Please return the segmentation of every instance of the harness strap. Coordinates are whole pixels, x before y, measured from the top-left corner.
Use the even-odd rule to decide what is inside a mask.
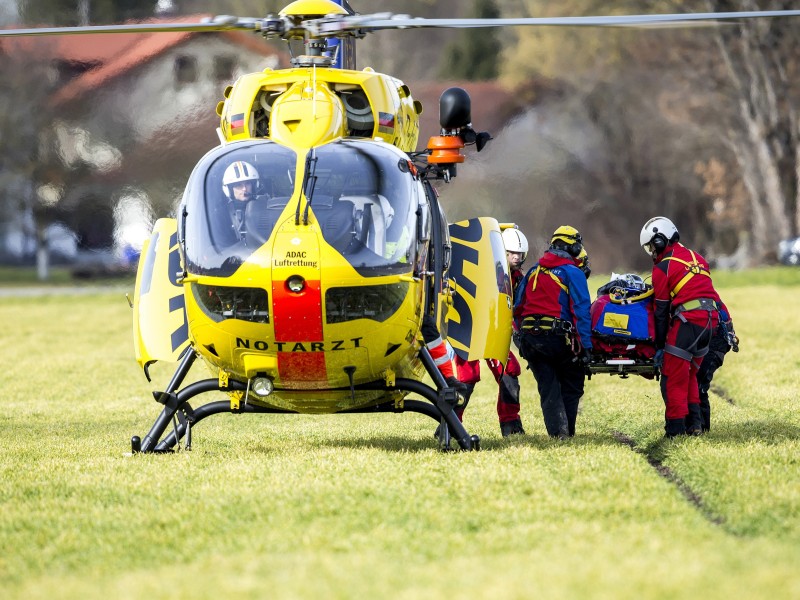
[[[538,264],[534,274],[534,279],[533,283],[532,290],[535,290],[538,280],[538,276],[540,272],[549,275],[551,278],[563,291],[568,293],[568,289],[566,285],[549,269]]]
[[[718,310],[716,303],[712,298],[699,298],[697,299],[691,300],[676,306],[673,311],[676,317],[679,313],[693,310],[704,310],[710,312],[714,312]]]
[[[705,356],[708,351],[708,347],[705,347],[695,352],[691,352],[672,345],[666,345],[664,349],[665,353],[667,353],[677,357],[683,360],[690,361],[694,358],[699,358]]]
[[[694,352],[690,352],[681,348],[667,344],[664,348],[664,352],[685,360],[690,360],[704,356],[708,353],[708,346]]]
[[[670,291],[670,297],[674,298],[691,278],[696,274],[704,275],[710,278],[711,276],[708,270],[704,269],[697,259],[696,255],[693,250],[688,249],[692,257],[692,261],[690,262],[684,260],[673,256],[667,257],[663,260],[680,262],[682,264],[686,267],[687,272],[683,278],[678,283],[673,290]]]
[[[672,312],[672,317],[678,319],[684,323],[688,322],[686,318],[682,313],[687,311],[698,310],[703,310],[709,313],[719,311],[716,303],[713,299],[707,298],[699,298],[697,299],[691,300],[679,305],[675,306]],[[709,314],[709,320],[712,318]]]
[[[573,328],[571,322],[561,319],[545,315],[530,315],[523,318],[521,327],[524,332],[538,333],[543,331],[557,333],[567,333],[571,332]]]

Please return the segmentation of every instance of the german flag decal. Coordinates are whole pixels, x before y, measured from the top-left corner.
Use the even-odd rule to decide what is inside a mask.
[[[244,112],[231,117],[231,134],[234,135],[240,134],[245,132],[245,116]]]
[[[389,113],[379,112],[379,131],[385,133],[393,133],[395,126],[395,116]]]

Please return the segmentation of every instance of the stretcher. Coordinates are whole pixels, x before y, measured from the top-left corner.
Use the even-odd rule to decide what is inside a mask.
[[[656,352],[654,342],[655,333],[652,286],[647,285],[639,276],[631,274],[619,275],[613,274],[610,282],[598,289],[597,298],[592,304],[591,311],[593,351],[588,368],[589,376],[596,374],[619,375],[622,379],[636,374],[649,379],[658,379],[660,372],[653,362]]]
[[[659,369],[655,366],[653,358],[644,358],[630,355],[625,352],[604,352],[593,352],[590,362],[588,366],[589,376],[596,374],[602,374],[617,375],[624,379],[632,375],[639,375],[649,379],[658,379],[660,373]]]

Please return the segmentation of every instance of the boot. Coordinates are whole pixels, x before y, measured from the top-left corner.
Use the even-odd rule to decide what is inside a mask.
[[[684,419],[667,419],[665,425],[665,437],[672,438],[677,436],[686,434],[686,428]]]
[[[525,434],[525,432],[520,419],[517,419],[512,421],[500,423],[501,433],[504,438],[511,435],[520,434]]]
[[[711,411],[709,400],[707,394],[704,400],[701,396],[700,410],[702,415],[703,424],[702,428],[704,432],[710,431],[710,427]]]
[[[690,403],[688,406],[689,410],[686,420],[686,434],[692,436],[698,436],[702,435],[704,430],[703,425],[703,417],[700,404],[694,404]]]

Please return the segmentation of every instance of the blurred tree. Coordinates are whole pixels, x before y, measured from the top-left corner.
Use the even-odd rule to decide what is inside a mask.
[[[51,122],[54,116],[47,108],[47,101],[53,90],[53,80],[41,74],[48,72],[49,59],[34,53],[7,55],[4,46],[0,46],[0,76],[5,84],[0,89],[0,215],[21,225],[24,234],[36,240],[36,261],[40,279],[48,278],[49,258],[47,231],[49,226],[60,219],[61,213],[59,208],[60,194],[57,159],[47,148]],[[19,95],[18,90],[26,90],[24,95]]]
[[[440,72],[441,76],[446,78],[479,81],[496,79],[499,74],[499,62],[502,45],[498,38],[497,30],[493,28],[482,28],[478,29],[463,29],[459,31],[457,39],[449,44],[446,50],[444,60]],[[500,11],[493,0],[475,0],[471,16],[475,18],[496,18],[500,17]]]
[[[724,86],[729,103],[716,109],[722,137],[733,153],[739,166],[741,178],[748,193],[751,223],[750,249],[756,262],[774,257],[779,241],[798,234],[800,230],[800,183],[800,121],[798,111],[800,104],[800,35],[798,19],[786,18],[742,22],[733,27],[719,28],[714,31],[714,36],[724,67],[712,81]],[[787,1],[707,0],[707,8],[713,11],[797,8],[796,3]]]
[[[441,58],[447,45],[457,37],[458,31],[454,29],[409,29],[405,30],[386,31],[369,34],[357,44],[358,68],[371,67],[382,73],[388,73],[410,84],[420,81],[430,81],[438,79],[442,68]],[[436,18],[461,18],[469,15],[470,5],[462,0],[349,0],[353,9],[360,13],[369,13],[387,11],[397,14],[407,14],[415,17]]]
[[[582,177],[592,196],[578,212],[594,214],[588,223],[606,233],[622,229],[624,221],[629,231],[647,214],[668,213],[682,223],[686,238],[713,255],[737,253],[740,266],[772,260],[778,240],[797,234],[800,228],[798,172],[798,71],[800,60],[797,18],[748,20],[720,27],[688,28],[515,28],[507,35],[501,79],[514,86],[543,74],[567,82],[571,97],[562,108],[587,117],[603,140],[601,151],[608,159],[602,167],[595,156],[593,167],[562,174],[563,186],[545,190],[574,188]],[[706,0],[702,6],[682,0],[654,3],[632,0],[617,2],[612,6],[592,0],[565,0],[555,5],[526,0],[496,0],[504,16],[562,16],[627,13],[758,10],[793,8],[793,2],[774,0]],[[565,131],[558,134],[569,154],[581,157],[586,141]],[[551,133],[558,121],[552,119],[540,125]],[[627,219],[607,219],[610,212],[624,213]],[[528,180],[523,189],[537,189],[536,181]]]

